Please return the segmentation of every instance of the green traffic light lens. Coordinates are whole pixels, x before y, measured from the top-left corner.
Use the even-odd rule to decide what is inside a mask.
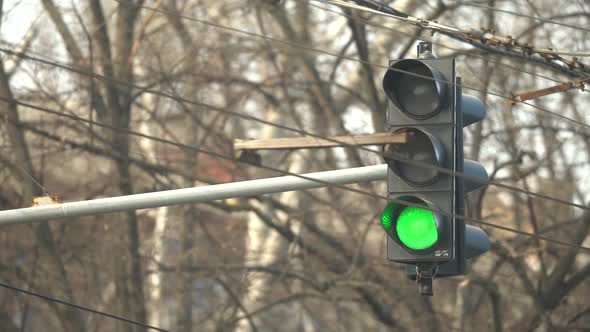
[[[414,207],[405,207],[400,213],[397,219],[396,228],[397,235],[402,244],[413,250],[423,250],[428,248],[435,244],[438,240],[438,231],[433,213],[432,211]]]

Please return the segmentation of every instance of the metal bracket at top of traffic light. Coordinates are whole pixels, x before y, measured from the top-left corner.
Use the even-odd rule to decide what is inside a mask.
[[[442,172],[438,169],[446,169],[455,173],[462,173],[480,178],[484,184],[488,177],[482,165],[474,161],[463,160],[463,127],[482,120],[485,116],[484,104],[475,97],[461,94],[461,78],[456,77],[454,59],[435,59],[428,43],[420,43],[419,48],[419,59],[404,59],[391,62],[383,80],[383,88],[389,100],[387,110],[387,128],[390,133],[405,133],[406,144],[391,144],[383,146],[383,156],[389,167],[388,176],[388,196],[390,201],[382,213],[382,224],[387,234],[387,259],[397,262],[407,264],[409,275],[417,278],[421,295],[432,295],[432,281],[435,277],[459,275],[466,273],[466,259],[489,250],[489,240],[484,231],[476,227],[466,226],[462,220],[454,217],[464,213],[464,193],[483,186],[472,181],[464,181],[462,177]]]

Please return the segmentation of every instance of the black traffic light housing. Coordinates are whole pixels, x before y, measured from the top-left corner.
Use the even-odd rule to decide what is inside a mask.
[[[464,192],[483,186],[488,174],[479,163],[463,159],[463,133],[464,121],[467,125],[483,119],[486,111],[479,99],[461,93],[461,79],[455,76],[455,59],[436,59],[428,52],[431,48],[421,43],[418,48],[427,51],[419,54],[420,59],[404,59],[390,62],[390,66],[383,79],[383,88],[389,100],[387,110],[387,128],[389,132],[405,132],[406,143],[383,146],[383,157],[389,166],[388,179],[388,196],[390,200],[382,216],[382,222],[387,234],[387,260],[408,264],[408,275],[420,281],[420,293],[432,296],[432,279],[436,276],[450,276],[464,274],[466,270],[466,259],[486,251],[490,247],[487,235],[481,229],[465,225],[462,219],[456,217],[464,214]],[[483,181],[466,181],[455,174],[464,172]]]

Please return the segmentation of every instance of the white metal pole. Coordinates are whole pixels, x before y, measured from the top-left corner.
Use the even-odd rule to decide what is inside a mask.
[[[60,218],[85,216],[106,213],[159,207],[180,204],[201,202],[240,197],[246,197],[274,193],[323,187],[333,183],[339,185],[387,179],[387,164],[378,165],[331,171],[303,174],[307,179],[294,176],[286,176],[229,183],[155,192],[82,201],[53,204],[34,207],[0,211],[0,225],[31,223]]]

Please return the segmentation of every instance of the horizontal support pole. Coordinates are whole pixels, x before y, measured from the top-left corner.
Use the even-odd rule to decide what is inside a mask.
[[[338,136],[327,139],[321,139],[314,137],[299,137],[281,138],[259,139],[234,139],[234,151],[249,150],[295,149],[312,148],[340,147],[350,145],[356,146],[361,145],[401,144],[406,142],[406,137],[404,133],[379,133],[375,134],[350,136]]]
[[[62,218],[77,217],[108,213],[160,207],[180,204],[195,203],[241,197],[249,197],[266,194],[324,187],[331,184],[339,185],[387,179],[387,164],[330,171],[302,174],[305,178],[294,176],[286,176],[229,183],[155,192],[105,198],[83,201],[50,204],[33,207],[0,211],[0,225],[17,224],[24,224]]]

